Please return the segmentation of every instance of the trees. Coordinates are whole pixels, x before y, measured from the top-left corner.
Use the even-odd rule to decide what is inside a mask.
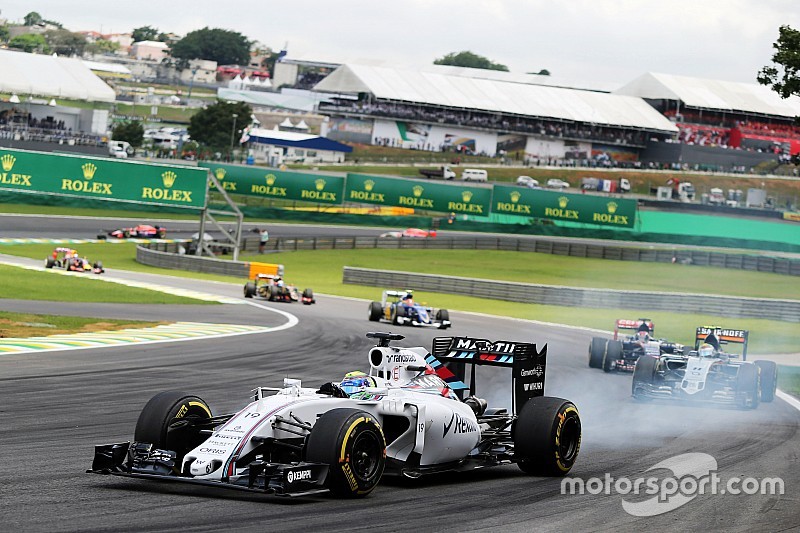
[[[251,42],[243,35],[233,31],[206,27],[200,30],[196,30],[189,33],[182,39],[176,42],[172,47],[172,54],[174,58],[187,60],[196,59],[203,59],[216,61],[219,65],[232,64],[248,64],[250,55],[249,51]]]
[[[232,135],[234,146],[238,146],[240,137],[238,132],[249,124],[252,110],[248,104],[240,102],[229,103],[222,101],[218,101],[198,112],[191,117],[188,132],[193,140],[203,145],[218,151],[226,152],[230,150]]]
[[[144,129],[141,121],[134,120],[118,123],[112,130],[112,140],[127,141],[132,147],[139,147],[143,144],[144,136]]]
[[[37,12],[33,11],[30,12],[24,17],[23,22],[25,26],[33,26],[38,25],[43,23],[43,17]]]
[[[156,40],[159,33],[158,29],[154,28],[150,26],[142,26],[144,27],[135,28],[132,32],[132,38],[134,42],[147,41],[152,41]]]
[[[49,54],[50,50],[43,36],[38,34],[23,34],[15,37],[8,44],[9,48],[21,50],[30,53],[36,51],[47,54]]]
[[[504,71],[509,71],[508,67],[499,63],[495,63],[484,57],[469,51],[463,51],[461,52],[448,54],[441,58],[434,60],[433,64],[442,65],[448,65],[473,68],[493,70]]]
[[[121,48],[119,43],[103,39],[97,39],[94,43],[90,43],[86,44],[85,50],[93,54],[112,54]]]
[[[59,55],[67,56],[82,55],[86,46],[86,39],[82,34],[73,32],[63,29],[49,30],[44,32],[44,38],[48,45],[51,51]]]
[[[763,67],[758,74],[757,79],[760,84],[769,86],[783,98],[795,95],[800,96],[800,31],[794,29],[787,25],[780,27],[778,40],[772,45],[776,52],[772,57],[773,65]]]
[[[10,37],[10,33],[7,25],[2,25],[4,26],[0,26],[0,42],[4,43],[8,42],[8,41]]]

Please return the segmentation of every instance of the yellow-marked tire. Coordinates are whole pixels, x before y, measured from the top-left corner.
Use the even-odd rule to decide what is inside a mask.
[[[142,410],[138,419],[133,439],[138,442],[145,442],[153,444],[155,448],[176,451],[178,464],[186,453],[203,442],[205,438],[196,427],[194,423],[212,418],[211,408],[199,397],[180,391],[164,391],[151,398]]]
[[[355,409],[339,408],[327,412],[320,417],[312,429],[305,446],[305,461],[329,464],[329,471],[325,486],[337,497],[363,497],[370,493],[377,485],[381,478],[385,466],[386,444],[382,429],[378,421],[369,413]]]
[[[581,423],[578,411],[574,404],[564,399],[552,397],[538,397],[530,400],[524,405],[513,427],[514,453],[519,468],[525,473],[546,476],[564,476],[570,471],[578,456],[581,439]]]

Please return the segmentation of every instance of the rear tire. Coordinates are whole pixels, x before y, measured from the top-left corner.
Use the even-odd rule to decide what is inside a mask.
[[[380,302],[373,301],[370,304],[368,311],[368,321],[378,322],[383,314],[383,310],[382,306]]]
[[[604,372],[610,372],[615,368],[614,365],[618,360],[622,358],[622,342],[611,340],[607,344],[603,360],[602,367]]]
[[[523,407],[515,423],[512,433],[514,444],[514,454],[517,459],[517,465],[524,473],[547,476],[564,476],[570,471],[579,453],[581,438],[581,422],[577,409],[573,403],[561,398],[549,397],[535,397],[528,401]]]
[[[757,408],[760,400],[760,391],[759,368],[754,364],[742,364],[739,368],[736,381],[736,402],[739,407],[743,409],[753,409]]]
[[[268,300],[270,301],[274,301],[278,299],[279,295],[279,287],[275,285],[269,285],[268,296]]]
[[[603,368],[603,360],[605,355],[607,340],[603,338],[593,337],[589,346],[589,368]]]
[[[54,267],[56,265],[56,261],[55,259],[51,257],[47,257],[45,260],[45,267],[49,269]]]
[[[652,384],[659,359],[655,357],[647,355],[643,355],[636,361],[632,383],[632,394],[633,398],[639,401],[647,401],[651,399],[644,393],[640,384],[643,383]]]
[[[176,468],[180,469],[180,462],[185,454],[202,443],[207,438],[196,429],[190,426],[170,427],[177,422],[184,420],[191,420],[200,421],[209,419],[212,415],[211,410],[206,403],[198,397],[182,391],[165,391],[153,396],[144,407],[138,418],[134,434],[134,441],[151,443],[155,448],[176,451]]]
[[[777,387],[777,375],[778,371],[776,362],[771,361],[759,360],[754,363],[760,370],[760,385],[761,401],[767,403],[773,402]]]
[[[439,322],[448,321],[448,323],[450,319],[448,310],[444,309],[440,309],[442,310],[437,311],[436,318]],[[446,328],[450,327],[449,323],[448,325],[442,326],[442,329],[446,329]]]
[[[158,228],[157,231],[157,238],[162,239],[164,239],[166,236],[166,230],[163,228]]]
[[[305,460],[309,462],[317,462],[330,465],[326,485],[335,497],[364,497],[376,487],[382,476],[385,464],[386,444],[381,426],[373,416],[366,412],[357,409],[337,408],[324,413],[313,427],[305,445]]]
[[[253,282],[247,282],[244,287],[243,291],[245,299],[246,298],[252,298],[255,296],[256,292],[256,284]]]

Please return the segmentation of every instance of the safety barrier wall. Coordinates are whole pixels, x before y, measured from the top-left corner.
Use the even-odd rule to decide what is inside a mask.
[[[743,298],[680,293],[671,293],[593,289],[505,282],[471,278],[344,267],[343,272],[343,283],[389,288],[409,288],[417,290],[518,302],[573,307],[607,308],[703,314],[734,318],[759,318],[792,322],[800,322],[800,301],[790,300]]]
[[[139,244],[136,249],[136,261],[146,265],[163,268],[185,270],[196,272],[209,273],[239,277],[245,280],[249,275],[250,262],[233,261],[183,254],[179,253],[179,247],[184,246],[179,243],[152,243],[147,247]]]

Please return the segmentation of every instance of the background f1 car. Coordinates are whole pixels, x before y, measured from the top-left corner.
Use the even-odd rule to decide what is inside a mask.
[[[120,228],[112,230],[104,230],[105,234],[99,234],[97,239],[106,239],[108,236],[121,239],[126,238],[153,238],[164,239],[166,236],[166,228],[159,226],[141,224],[136,226],[127,228]]]
[[[516,463],[524,473],[560,477],[569,472],[578,456],[581,437],[581,422],[576,406],[567,400],[544,396],[546,345],[540,350],[528,343],[466,338],[435,338],[432,353],[422,347],[402,348],[389,345],[404,336],[390,333],[367,333],[378,342],[367,354],[368,373],[349,373],[343,382],[325,382],[319,387],[303,388],[299,379],[285,379],[283,388],[258,388],[244,408],[234,413],[214,416],[209,406],[200,398],[186,392],[168,391],[156,395],[145,405],[134,431],[134,441],[97,446],[90,472],[191,483],[292,496],[328,491],[339,497],[365,497],[377,486],[385,471],[413,478],[444,471],[463,470]],[[485,365],[510,368],[513,394],[511,413],[505,408],[488,406],[486,400],[476,397],[475,367]],[[468,388],[443,366],[446,361],[472,365],[471,395],[462,401],[454,390]]]
[[[301,294],[295,285],[285,283],[281,275],[273,274],[257,273],[253,280],[246,282],[243,289],[244,297],[251,298],[258,296],[266,299],[269,301],[278,301],[289,302],[302,301],[303,304],[308,305],[316,303],[312,289],[306,287]]]
[[[89,272],[99,274],[105,272],[101,261],[90,262],[87,258],[81,257],[76,250],[64,247],[57,247],[45,260],[45,268],[62,268],[70,272]]]
[[[695,349],[686,354],[664,354],[656,356],[647,355],[640,357],[635,366],[632,385],[632,394],[635,399],[643,400],[661,398],[732,404],[744,409],[759,407],[759,402],[773,402],[777,384],[777,365],[771,361],[746,361],[749,332],[745,330],[723,328],[715,326],[702,326],[695,329]],[[741,355],[721,350],[728,344],[741,345]]]
[[[433,327],[441,329],[445,329],[451,326],[448,309],[436,309],[416,303],[413,299],[412,291],[385,290],[382,294],[382,298],[380,302],[375,301],[371,302],[368,308],[368,320],[373,321],[386,321],[396,325],[408,325],[420,327]]]
[[[632,372],[636,362],[640,356],[646,353],[651,355],[684,353],[684,346],[677,343],[670,342],[665,339],[654,339],[654,324],[651,319],[642,318],[638,319],[618,319],[615,324],[613,341],[600,337],[593,337],[589,346],[589,367],[594,368],[601,368],[606,372],[617,371]],[[619,336],[620,331],[636,331],[634,335]]]

